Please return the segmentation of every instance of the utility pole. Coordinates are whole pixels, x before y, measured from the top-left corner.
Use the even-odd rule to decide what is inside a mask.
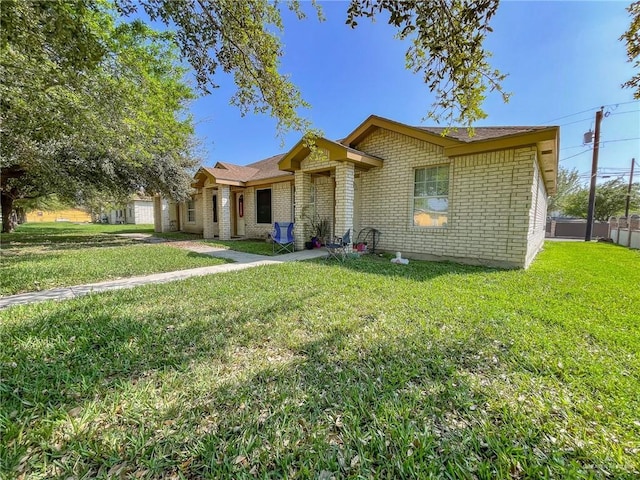
[[[604,107],[600,107],[602,108],[596,112],[595,123],[594,143],[592,165],[591,179],[589,197],[587,220],[585,239],[585,241],[591,241],[592,237],[592,230],[594,218],[596,181],[598,164],[599,143],[600,133],[600,126],[603,116]]]
[[[628,188],[626,200],[625,211],[625,216],[628,220],[629,214],[630,204],[631,194],[633,182],[634,168],[635,160],[636,159],[632,158],[630,176]]]

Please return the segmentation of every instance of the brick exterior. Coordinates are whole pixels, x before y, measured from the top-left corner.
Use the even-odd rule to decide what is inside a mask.
[[[203,230],[203,237],[206,239],[210,239],[217,235],[218,224],[213,222],[213,195],[217,194],[217,190],[210,188],[202,188],[202,208]],[[218,205],[218,211],[220,202],[219,198],[217,199]],[[218,212],[218,221],[220,217],[219,210]]]
[[[450,158],[444,157],[442,147],[379,128],[356,147],[360,150],[384,159],[384,166],[361,173],[362,185],[360,218],[362,227],[373,227],[382,231],[379,248],[390,251],[402,251],[404,256],[417,258],[450,258],[474,263],[513,267],[528,266],[528,239],[536,149],[532,146]],[[415,227],[412,222],[414,177],[415,169],[436,165],[450,165],[448,224],[444,227]],[[540,198],[540,212],[546,201],[543,194]]]
[[[309,224],[308,215],[306,208],[311,190],[311,184],[312,180],[310,174],[299,170],[295,172],[295,225],[294,229],[295,247],[298,251],[304,248],[304,244],[311,236],[311,228]]]
[[[335,174],[335,231],[337,235],[341,236],[350,229],[351,235],[354,238],[353,225],[354,191],[355,169],[353,164],[346,162],[342,162],[336,167]]]
[[[291,180],[248,187],[232,187],[222,184],[204,184],[201,197],[196,195],[204,238],[211,238],[219,233],[221,238],[230,238],[233,232],[237,213],[232,202],[238,192],[243,192],[245,233],[246,238],[265,238],[275,221],[292,221],[295,215],[295,241],[297,249],[302,249],[313,233],[308,220],[313,214],[330,219],[331,235],[341,235],[348,229],[352,229],[352,239],[357,239],[359,230],[370,226],[382,232],[377,248],[391,252],[400,251],[408,258],[431,259],[449,259],[471,263],[507,267],[528,267],[544,242],[547,193],[542,177],[535,145],[450,157],[445,156],[443,147],[383,128],[377,128],[363,138],[355,149],[382,160],[382,165],[366,169],[345,160],[330,160],[329,151],[317,149],[303,159]],[[434,227],[414,226],[414,205],[415,169],[445,165],[449,170],[448,208],[446,224]],[[272,223],[258,224],[256,218],[256,189],[271,188]],[[211,198],[215,191],[218,196],[218,225],[214,224]],[[164,221],[156,211],[156,229]],[[159,204],[156,199],[155,204],[165,213],[165,203]],[[313,185],[315,202],[309,205]],[[180,219],[186,219],[186,210]]]
[[[548,198],[538,163],[534,156],[533,167],[533,181],[531,187],[532,200],[529,215],[529,225],[527,247],[527,251],[524,268],[528,267],[544,244],[546,224],[547,204]]]
[[[222,240],[231,240],[231,211],[232,207],[231,202],[231,194],[229,185],[220,185],[218,189],[218,202],[219,238]]]
[[[164,199],[159,196],[154,196],[154,231],[159,233],[164,232],[170,232],[170,223],[169,204],[168,200]]]

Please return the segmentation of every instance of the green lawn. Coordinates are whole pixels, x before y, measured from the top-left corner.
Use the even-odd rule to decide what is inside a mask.
[[[609,244],[549,243],[528,271],[505,271],[443,263],[414,262],[404,267],[375,257],[339,263],[323,261],[283,264],[170,283],[0,311],[0,477],[53,478],[432,478],[637,478],[640,473],[640,315],[640,253]]]
[[[118,237],[115,233],[152,233],[150,226],[108,225],[55,223],[51,224],[28,224],[20,226],[15,233],[2,235],[2,261],[0,265],[0,295],[9,295],[24,292],[42,290],[60,286],[69,286],[124,277],[221,264],[222,260],[165,245],[142,244],[130,238]]]

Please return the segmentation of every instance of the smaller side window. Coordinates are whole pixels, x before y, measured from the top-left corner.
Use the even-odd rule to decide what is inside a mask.
[[[196,220],[195,203],[193,199],[192,199],[187,202],[187,221],[191,223],[195,223]]]

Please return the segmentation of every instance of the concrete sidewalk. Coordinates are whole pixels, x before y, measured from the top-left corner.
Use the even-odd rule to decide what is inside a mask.
[[[318,258],[328,255],[325,249],[304,250],[274,257],[244,253],[230,250],[194,244],[189,246],[181,247],[195,252],[229,260],[235,262],[220,265],[146,275],[68,287],[63,287],[37,292],[32,292],[10,296],[0,298],[0,309],[17,305],[21,305],[49,300],[62,300],[76,298],[91,293],[130,288],[153,283],[164,283],[199,276],[236,271],[263,265],[270,265]]]

